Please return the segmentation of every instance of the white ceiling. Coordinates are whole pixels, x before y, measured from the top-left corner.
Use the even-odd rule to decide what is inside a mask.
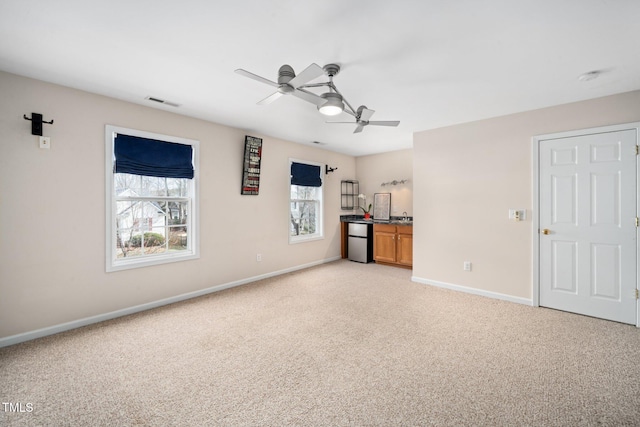
[[[412,132],[640,89],[640,0],[332,0],[316,1],[272,0],[63,0],[0,0],[0,70],[31,77],[219,123],[304,144],[320,141],[325,149],[358,156],[412,147]],[[363,104],[376,111],[371,120],[401,120],[399,128],[367,126],[362,133],[354,134],[355,125],[327,124],[314,105],[288,95],[265,107],[255,103],[273,92],[273,88],[234,73],[237,67],[276,81],[278,68],[286,62],[299,72],[311,64],[337,63],[343,68],[333,81],[354,109]],[[578,75],[594,70],[605,71],[598,79],[580,82]],[[178,108],[147,102],[147,95],[181,104]],[[338,119],[353,119],[344,113]]]

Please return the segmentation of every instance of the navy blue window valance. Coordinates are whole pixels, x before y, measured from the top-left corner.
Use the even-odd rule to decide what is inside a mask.
[[[296,185],[314,187],[322,187],[322,182],[320,173],[321,169],[320,166],[317,166],[293,162],[291,165],[291,184]]]
[[[114,150],[115,158],[115,172],[157,177],[180,178],[192,179],[194,175],[194,170],[192,162],[193,150],[191,145],[167,142],[121,134],[116,134]]]

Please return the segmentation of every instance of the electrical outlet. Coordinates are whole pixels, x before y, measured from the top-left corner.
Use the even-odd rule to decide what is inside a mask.
[[[258,253],[256,256],[256,260],[257,262],[261,262],[262,260],[262,255]]]
[[[39,139],[39,147],[42,149],[49,149],[50,147],[50,137],[40,136]]]
[[[466,271],[471,271],[471,267],[472,265],[470,261],[464,261],[463,266],[463,270]]]

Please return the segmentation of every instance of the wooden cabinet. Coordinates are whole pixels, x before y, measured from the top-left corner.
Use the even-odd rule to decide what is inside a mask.
[[[341,236],[341,258],[344,259],[348,258],[348,222],[341,221],[341,232],[340,230]]]
[[[412,226],[398,226],[397,254],[397,263],[406,266],[411,267],[413,258],[413,237]]]
[[[396,225],[378,224],[374,224],[374,259],[376,262],[391,263],[396,263]]]
[[[412,267],[413,236],[413,225],[374,224],[374,260],[378,263],[394,265],[405,267]]]

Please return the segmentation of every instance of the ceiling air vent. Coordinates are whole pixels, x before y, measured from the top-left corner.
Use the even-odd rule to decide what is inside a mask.
[[[161,99],[149,96],[148,96],[144,99],[159,103],[167,105],[174,107],[178,107],[181,105],[179,104],[174,102],[168,101]]]

